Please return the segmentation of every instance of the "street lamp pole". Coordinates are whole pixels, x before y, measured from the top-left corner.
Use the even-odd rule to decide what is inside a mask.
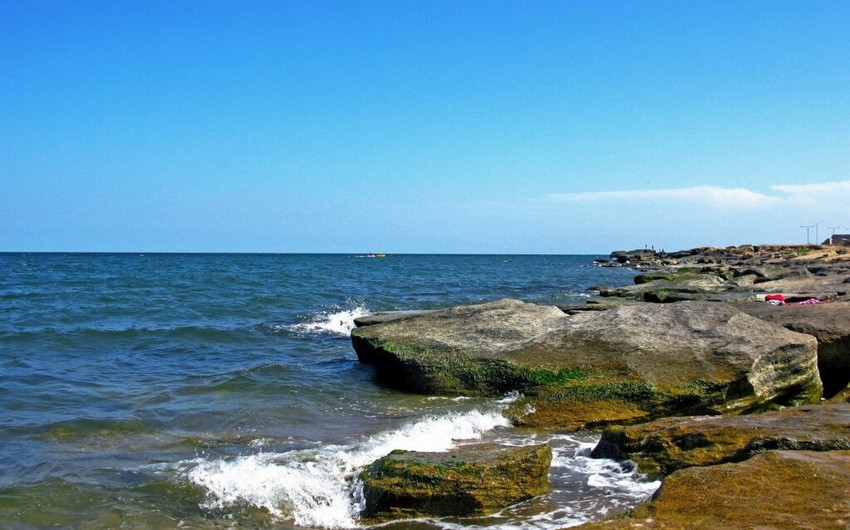
[[[805,228],[807,232],[807,244],[810,244],[810,229],[815,227],[813,226],[815,225],[801,225],[801,228]]]
[[[822,220],[817,222],[813,224],[815,225],[814,226],[816,231],[816,244],[819,244],[820,240],[819,241],[818,228],[819,224],[823,223],[824,221]]]

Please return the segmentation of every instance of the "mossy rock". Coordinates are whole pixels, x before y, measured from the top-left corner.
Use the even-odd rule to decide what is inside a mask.
[[[655,303],[672,303],[686,301],[708,301],[719,302],[725,300],[723,293],[709,292],[695,292],[691,288],[680,289],[673,287],[659,288],[645,291],[642,298],[644,302]]]
[[[830,398],[847,387],[850,382],[850,302],[838,302],[826,304],[773,306],[762,302],[739,302],[734,304],[735,308],[761,319],[797,332],[814,336],[818,342],[818,365],[824,388],[825,397]]]
[[[674,530],[709,529],[720,528],[727,530],[776,529],[846,529],[850,523],[850,451],[811,452],[807,451],[768,451],[743,462],[680,470],[667,477],[653,497],[629,513],[614,515],[603,520],[574,527],[578,530],[619,530],[639,528]]]
[[[660,280],[664,280],[672,282],[678,281],[682,281],[686,282],[695,280],[702,279],[700,275],[702,269],[694,267],[683,267],[674,271],[660,272],[662,271],[637,274],[634,279],[634,284],[638,285]]]
[[[664,476],[683,468],[742,461],[766,450],[777,449],[820,451],[850,450],[850,403],[811,405],[748,416],[665,418],[643,424],[624,427],[611,427],[605,430],[600,441],[591,454],[595,457],[634,461],[642,472],[652,477]]]
[[[548,444],[520,447],[508,447],[491,444],[465,446],[446,453],[432,453],[395,451],[371,464],[360,476],[364,484],[365,507],[360,522],[371,524],[397,519],[451,516],[481,516],[490,514],[548,491],[548,473],[551,460],[551,448]]]
[[[618,297],[638,299],[643,299],[648,292],[665,291],[695,294],[709,294],[718,293],[730,290],[732,286],[727,283],[723,277],[713,273],[700,273],[688,272],[686,273],[655,273],[645,276],[634,285],[601,290],[600,294],[604,297]]]
[[[584,429],[609,424],[627,424],[670,415],[736,413],[764,410],[776,405],[815,402],[822,396],[817,370],[816,341],[810,336],[794,333],[749,316],[725,304],[694,302],[665,305],[626,305],[603,311],[567,315],[558,309],[508,300],[473,306],[466,306],[353,330],[351,339],[360,360],[374,364],[379,381],[406,391],[433,394],[501,396],[509,392],[521,392],[525,397],[513,404],[507,413],[517,424],[550,428]]]

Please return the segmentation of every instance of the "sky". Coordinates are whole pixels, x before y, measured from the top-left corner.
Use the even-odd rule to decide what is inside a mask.
[[[0,251],[173,252],[324,252],[606,254],[613,250],[652,247],[669,251],[704,246],[813,242],[850,229],[850,1],[665,1],[595,0],[523,1],[363,0],[103,1],[0,0]]]

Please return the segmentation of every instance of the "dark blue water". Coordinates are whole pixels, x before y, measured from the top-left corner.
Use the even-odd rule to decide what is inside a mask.
[[[485,521],[431,521],[428,526],[558,527],[573,524],[637,501],[653,490],[612,463],[584,458],[593,435],[514,432],[502,418],[500,400],[459,400],[402,394],[375,385],[371,368],[358,363],[348,336],[354,316],[381,310],[430,309],[510,297],[545,304],[583,303],[594,286],[628,284],[632,271],[590,267],[593,256],[454,256],[408,255],[368,258],[348,255],[0,254],[0,526],[12,528],[82,528],[355,527],[359,505],[355,470],[394,448],[444,450],[464,440],[483,438],[513,443],[549,438],[557,448],[550,495]]]

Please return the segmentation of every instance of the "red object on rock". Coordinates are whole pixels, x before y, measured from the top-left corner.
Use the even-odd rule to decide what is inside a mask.
[[[770,294],[765,296],[765,301],[777,301],[783,304],[785,303],[784,295],[780,294]]]

